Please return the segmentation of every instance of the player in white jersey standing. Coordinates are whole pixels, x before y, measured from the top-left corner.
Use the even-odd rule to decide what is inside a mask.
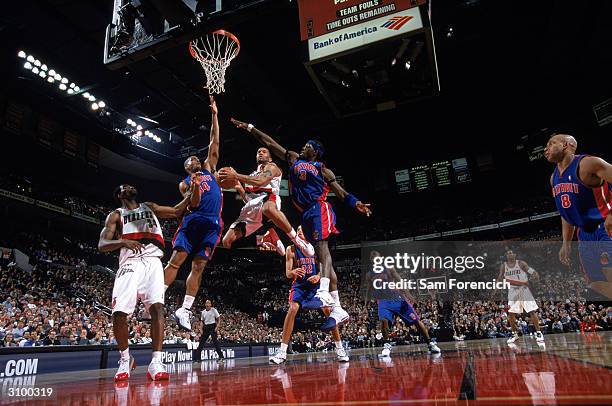
[[[115,189],[113,197],[122,205],[107,216],[104,227],[100,235],[98,249],[103,253],[120,250],[119,261],[119,268],[116,274],[112,295],[112,305],[113,331],[117,341],[120,354],[119,368],[115,376],[115,382],[128,380],[131,370],[135,368],[134,358],[129,355],[127,316],[132,314],[139,297],[151,315],[151,330],[153,354],[148,370],[147,377],[153,380],[168,379],[168,374],[161,360],[161,355],[164,326],[164,275],[161,258],[164,254],[164,238],[158,218],[175,218],[181,216],[190,202],[191,194],[187,194],[182,202],[174,207],[160,206],[154,203],[136,203],[137,191],[132,185],[124,184]],[[197,184],[198,180],[194,179],[193,184]]]
[[[516,317],[517,314],[521,315],[526,311],[530,317],[536,331],[536,340],[539,342],[544,342],[544,338],[540,328],[538,316],[536,313],[538,306],[529,288],[528,284],[530,277],[535,281],[539,281],[539,274],[524,261],[516,259],[516,254],[511,250],[506,251],[506,261],[501,264],[498,280],[505,279],[510,285],[508,292],[508,318],[510,322],[513,334],[507,341],[509,344],[513,343],[519,338]]]
[[[223,168],[218,172],[221,179],[236,180],[236,189],[241,196],[245,204],[238,218],[231,226],[223,238],[223,246],[229,249],[237,239],[251,235],[263,225],[264,216],[269,219],[278,227],[285,232],[292,242],[308,255],[314,255],[314,247],[308,243],[297,234],[281,210],[280,186],[282,177],[282,172],[272,160],[270,152],[267,148],[263,147],[258,149],[256,157],[257,169],[249,175],[238,174],[233,168]],[[263,238],[262,243],[269,244],[281,255],[285,256],[285,248],[274,229],[270,228]]]

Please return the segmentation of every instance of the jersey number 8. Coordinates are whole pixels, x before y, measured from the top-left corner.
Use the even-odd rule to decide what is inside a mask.
[[[571,202],[570,198],[568,194],[562,194],[560,198],[561,198],[562,207],[565,209],[569,208],[571,206]]]

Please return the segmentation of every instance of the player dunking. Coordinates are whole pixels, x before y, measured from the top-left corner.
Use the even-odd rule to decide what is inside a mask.
[[[380,356],[385,358],[390,357],[392,345],[389,341],[389,332],[395,321],[395,317],[399,317],[407,326],[416,325],[424,339],[427,341],[429,352],[436,354],[442,352],[437,345],[430,337],[428,329],[421,320],[409,301],[411,295],[409,291],[390,291],[386,288],[383,292],[375,289],[373,283],[375,279],[380,279],[384,282],[398,282],[402,279],[394,268],[386,268],[383,273],[370,272],[365,294],[366,298],[366,309],[371,296],[377,297],[378,307],[378,316],[381,323],[381,329],[384,341],[384,347]],[[373,264],[374,258],[382,256],[378,251],[372,251],[370,255],[370,259]]]
[[[497,280],[505,279],[510,285],[508,292],[508,318],[512,328],[513,334],[507,341],[509,344],[513,343],[519,338],[516,317],[517,314],[521,315],[523,312],[527,312],[536,331],[536,340],[539,342],[544,342],[544,337],[541,331],[537,312],[538,306],[529,288],[528,283],[529,277],[532,277],[534,281],[539,281],[539,274],[524,261],[516,259],[516,254],[511,250],[506,251],[506,261],[501,265]]]
[[[241,211],[239,217],[231,226],[223,238],[223,244],[225,248],[230,248],[234,241],[242,237],[247,237],[260,228],[263,223],[263,216],[271,220],[278,227],[303,251],[309,255],[314,255],[314,247],[299,237],[281,210],[280,185],[283,173],[273,161],[269,150],[263,147],[258,149],[256,157],[257,169],[249,175],[238,174],[233,168],[224,168],[219,171],[219,179],[234,181],[246,204]],[[281,255],[285,255],[285,248],[272,227],[267,234],[268,241],[277,251]],[[239,182],[245,183],[242,191]]]
[[[337,289],[337,278],[333,267],[332,260],[328,245],[328,239],[331,234],[337,233],[335,226],[335,215],[331,206],[326,200],[330,188],[337,196],[351,207],[368,216],[371,214],[369,204],[365,204],[342,188],[338,183],[333,172],[320,161],[324,151],[323,145],[315,140],[308,141],[304,146],[300,154],[293,151],[289,151],[280,145],[268,135],[257,129],[251,124],[232,119],[234,125],[249,132],[276,156],[286,161],[290,167],[289,174],[289,187],[292,200],[297,209],[301,212],[301,223],[306,239],[315,246],[316,255],[321,264],[321,274],[320,285],[317,295],[325,305],[333,306],[333,310],[325,323],[321,327],[323,331],[329,331],[337,325],[348,321],[349,315],[341,306]]]
[[[570,264],[571,241],[576,233],[579,243],[579,258],[591,289],[608,299],[612,298],[612,165],[598,157],[585,155],[576,155],[577,141],[571,135],[557,134],[550,138],[544,152],[546,160],[557,165],[550,179],[553,194],[557,208],[561,216],[563,245],[559,253],[559,260],[566,265]]]
[[[329,314],[331,308],[325,307],[323,303],[316,295],[319,284],[320,276],[317,269],[317,262],[314,255],[307,255],[299,248],[292,245],[286,249],[286,262],[285,273],[288,279],[293,279],[289,297],[289,308],[284,321],[282,337],[280,349],[277,354],[269,358],[271,363],[280,364],[286,361],[288,345],[292,334],[296,315],[300,309],[323,309],[324,313]],[[340,362],[348,362],[349,359],[343,347],[338,327],[334,327],[331,331],[335,343],[337,358]],[[301,227],[298,227],[298,233],[302,239],[304,238]]]
[[[160,206],[150,202],[140,204],[136,202],[137,190],[132,186],[125,184],[116,188],[112,197],[122,205],[107,216],[98,244],[99,250],[103,253],[120,250],[119,263],[112,294],[112,308],[113,330],[120,353],[119,367],[114,381],[123,381],[128,379],[131,371],[135,366],[134,358],[129,355],[127,316],[133,313],[139,297],[151,315],[152,358],[147,375],[150,379],[157,380],[168,379],[168,374],[161,360],[161,355],[164,326],[164,282],[163,267],[160,259],[164,254],[164,239],[158,218],[178,218],[186,208],[191,198],[187,190],[184,200],[175,207]]]
[[[182,306],[174,312],[179,326],[191,332],[190,310],[200,286],[203,271],[207,263],[212,257],[214,251],[220,239],[223,228],[221,215],[223,203],[221,189],[215,177],[216,167],[219,157],[219,134],[218,111],[214,98],[210,96],[212,120],[208,153],[203,165],[196,156],[189,157],[183,165],[188,175],[179,185],[180,194],[186,194],[193,177],[198,179],[199,187],[193,190],[197,200],[197,204],[190,204],[189,211],[183,218],[175,234],[173,241],[173,253],[164,271],[165,289],[175,280],[178,270],[189,254],[193,254],[191,270],[186,282],[186,292]]]

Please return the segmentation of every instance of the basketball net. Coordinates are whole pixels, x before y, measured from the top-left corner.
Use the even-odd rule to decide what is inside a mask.
[[[201,64],[206,76],[206,87],[211,94],[217,94],[225,92],[225,73],[232,60],[237,56],[240,50],[240,43],[237,37],[228,31],[219,30],[205,36],[191,40],[189,48],[191,55]]]

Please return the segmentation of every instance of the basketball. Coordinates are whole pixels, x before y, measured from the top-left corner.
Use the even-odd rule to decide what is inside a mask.
[[[233,169],[230,167],[224,167],[220,169],[219,169],[217,173],[217,181],[219,185],[220,185],[222,189],[232,189],[236,186],[237,182],[237,180],[233,180],[227,179],[223,180],[218,176],[221,171],[225,171]]]

